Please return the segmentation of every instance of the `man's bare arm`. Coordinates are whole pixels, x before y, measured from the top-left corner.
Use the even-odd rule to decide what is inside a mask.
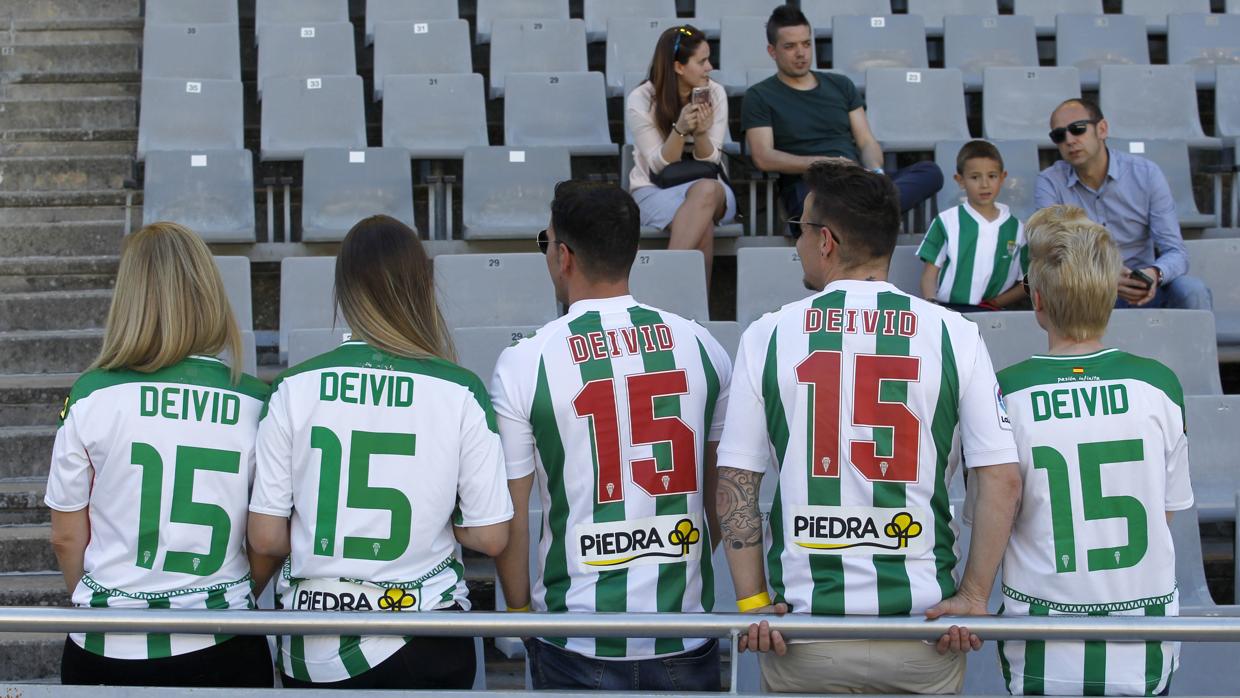
[[[723,542],[738,599],[746,598],[767,590],[762,555],[762,519],[758,504],[758,492],[762,477],[760,473],[728,467],[718,467],[718,483],[717,506]]]
[[[791,174],[802,174],[815,162],[830,160],[847,160],[844,158],[835,158],[823,156],[805,156],[795,155],[778,150],[774,146],[773,128],[767,127],[759,127],[746,130],[746,140],[750,156],[759,170],[770,173]]]
[[[865,110],[862,106],[849,112],[850,128],[860,156],[862,165],[871,170],[882,167],[884,158],[881,146],[873,135],[869,125]]]

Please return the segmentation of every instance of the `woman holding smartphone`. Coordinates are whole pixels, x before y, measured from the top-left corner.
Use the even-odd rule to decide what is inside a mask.
[[[684,24],[664,31],[656,45],[648,79],[627,95],[625,116],[626,126],[634,140],[634,165],[627,185],[640,210],[642,225],[670,231],[669,249],[699,249],[705,257],[707,280],[709,286],[715,224],[735,218],[736,197],[723,178],[721,150],[727,130],[728,106],[725,90],[711,79],[710,48],[702,31]],[[714,164],[713,169],[701,163]]]

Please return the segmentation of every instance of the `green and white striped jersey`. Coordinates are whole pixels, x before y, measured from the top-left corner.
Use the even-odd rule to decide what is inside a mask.
[[[943,303],[976,305],[999,295],[1013,286],[1028,268],[1027,243],[1022,223],[1012,215],[1005,204],[995,203],[1001,215],[994,221],[988,221],[966,202],[942,212],[934,220],[917,252],[919,258],[940,268],[936,300]]]
[[[705,612],[713,607],[712,545],[705,521],[702,489],[705,445],[719,439],[731,370],[729,356],[704,328],[692,322],[624,296],[575,302],[566,314],[504,351],[497,364],[492,389],[510,480],[536,473],[541,519],[537,577],[531,593],[534,610],[553,612]],[[705,639],[596,638],[544,638],[548,642],[581,654],[607,659],[643,658],[681,653],[703,645]]]
[[[246,511],[254,472],[254,437],[267,386],[249,375],[232,385],[229,368],[214,357],[193,356],[156,372],[92,370],[79,377],[66,400],[54,444],[45,501],[54,511],[73,512],[89,507],[90,537],[84,560],[85,575],[71,595],[75,605],[85,607],[251,609],[249,565],[245,554]],[[115,659],[155,659],[197,651],[226,640],[231,636],[91,633],[70,635],[74,642],[90,652]]]
[[[767,531],[767,572],[776,600],[790,604],[792,612],[819,615],[906,615],[919,613],[956,592],[957,534],[949,508],[948,484],[962,453],[969,468],[1016,462],[1016,448],[1000,406],[998,388],[989,356],[975,325],[956,313],[907,295],[884,281],[836,281],[820,293],[763,316],[744,333],[738,355],[724,435],[719,448],[719,466],[744,469],[779,477]]]
[[[998,373],[1020,454],[1024,482],[1023,497],[1003,566],[1004,613],[1036,615],[1177,615],[1175,551],[1164,513],[1193,506],[1181,385],[1172,371],[1156,361],[1109,349],[1083,356],[1036,356]],[[1179,643],[1035,642],[1001,642],[1005,675],[1013,694],[1157,695],[1164,689],[1177,662]]]
[[[291,518],[289,562],[277,588],[284,608],[353,611],[427,611],[469,605],[460,550],[451,526],[487,526],[512,519],[512,508],[505,481],[503,457],[491,406],[483,382],[467,370],[441,359],[412,359],[393,356],[359,341],[351,341],[288,370],[275,382],[258,429],[257,470],[250,512]],[[404,638],[371,636],[294,636],[279,638],[278,668],[299,681],[334,682],[362,674],[404,646]]]

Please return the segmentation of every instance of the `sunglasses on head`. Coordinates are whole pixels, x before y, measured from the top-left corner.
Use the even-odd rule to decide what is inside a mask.
[[[694,32],[685,26],[676,27],[676,34],[673,46],[672,53],[673,60],[675,61],[679,51],[682,37],[694,37]]]
[[[1098,123],[1097,120],[1087,119],[1073,122],[1063,127],[1052,129],[1049,134],[1050,140],[1057,145],[1065,142],[1068,134],[1079,137],[1087,133],[1089,126]]]

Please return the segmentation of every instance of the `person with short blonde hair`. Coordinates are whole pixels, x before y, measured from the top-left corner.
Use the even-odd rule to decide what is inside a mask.
[[[1069,220],[1088,220],[1088,215],[1082,208],[1068,204],[1055,204],[1035,211],[1026,222],[1026,237],[1032,230],[1054,222],[1065,222]]]
[[[1122,267],[1119,252],[1106,229],[1085,219],[1073,219],[1064,217],[1039,226],[1030,236],[1030,264],[1028,284],[1039,291],[1039,302],[1034,306],[1040,323],[1051,335],[1078,342],[1097,340],[1103,335],[1115,304],[1117,292],[1113,279]]]
[[[75,605],[84,607],[249,609],[274,569],[274,564],[247,564],[245,529],[257,426],[267,386],[235,366],[241,355],[240,335],[221,279],[207,246],[192,231],[174,223],[151,223],[125,240],[100,355],[74,385],[60,415],[45,499],[52,512],[52,544]],[[255,636],[74,633],[65,643],[61,680],[67,684],[153,685],[187,687],[271,687],[271,658],[264,638]],[[232,369],[213,356],[226,349],[234,359]]]

